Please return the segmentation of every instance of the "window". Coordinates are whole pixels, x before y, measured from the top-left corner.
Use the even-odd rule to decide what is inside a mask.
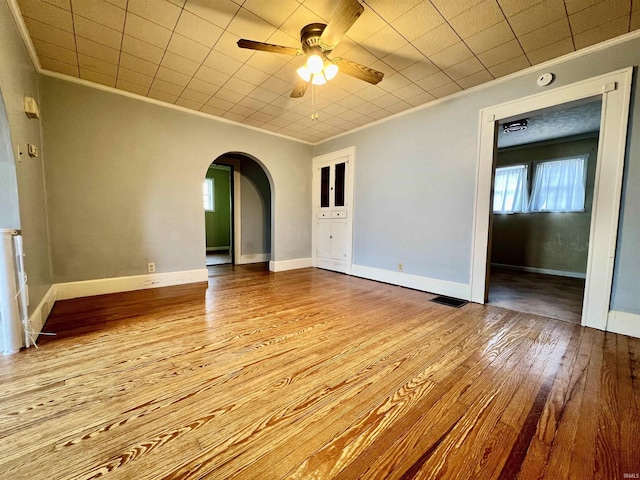
[[[214,178],[206,178],[203,184],[203,195],[204,207],[205,211],[211,211],[211,212],[215,211],[215,207],[214,192],[215,191],[214,184]]]
[[[583,211],[585,202],[586,164],[589,155],[583,155],[578,157],[542,162],[536,165],[529,211],[533,212],[574,212]]]
[[[526,212],[528,201],[528,165],[516,165],[514,166],[496,168],[494,188],[493,207],[494,213],[507,213]]]

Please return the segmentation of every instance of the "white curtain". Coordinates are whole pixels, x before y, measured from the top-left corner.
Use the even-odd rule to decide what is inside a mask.
[[[536,165],[535,173],[529,209],[533,212],[562,212],[583,211],[585,199],[585,170],[586,156],[540,163]]]
[[[493,209],[494,213],[513,213],[526,211],[528,201],[527,180],[527,174],[528,168],[525,164],[516,166],[496,168],[494,188]]]

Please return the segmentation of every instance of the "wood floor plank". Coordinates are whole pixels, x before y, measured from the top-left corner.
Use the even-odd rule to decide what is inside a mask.
[[[0,360],[0,478],[37,479],[123,478],[140,480],[170,478],[237,478],[246,479],[307,478],[616,478],[639,471],[640,340],[489,306],[470,304],[460,310],[428,302],[434,295],[315,269],[273,273],[255,266],[223,267],[207,285],[179,286],[57,302],[44,330],[57,335],[40,339],[39,347]]]

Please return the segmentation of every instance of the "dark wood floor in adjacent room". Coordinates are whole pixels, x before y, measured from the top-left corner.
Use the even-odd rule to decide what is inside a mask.
[[[58,334],[41,340],[40,347],[0,359],[0,479],[81,479],[102,476],[127,479],[228,478],[256,479],[319,478],[612,479],[640,473],[640,340],[537,316],[473,303],[457,309],[429,302],[429,294],[315,269],[270,273],[260,267],[225,267],[209,280],[209,286],[181,286],[58,302],[44,330]]]

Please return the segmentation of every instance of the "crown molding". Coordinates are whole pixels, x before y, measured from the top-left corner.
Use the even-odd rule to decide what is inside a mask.
[[[139,100],[149,103],[221,122],[311,146],[317,146],[353,133],[382,124],[400,117],[422,110],[435,107],[445,102],[466,96],[533,73],[580,57],[640,38],[640,29],[570,53],[473,87],[412,108],[353,129],[316,142],[311,142],[257,127],[244,124],[221,117],[197,111],[151,98],[48,70],[42,68],[36,51],[16,0],[6,0],[30,56],[35,69],[40,74]]]

